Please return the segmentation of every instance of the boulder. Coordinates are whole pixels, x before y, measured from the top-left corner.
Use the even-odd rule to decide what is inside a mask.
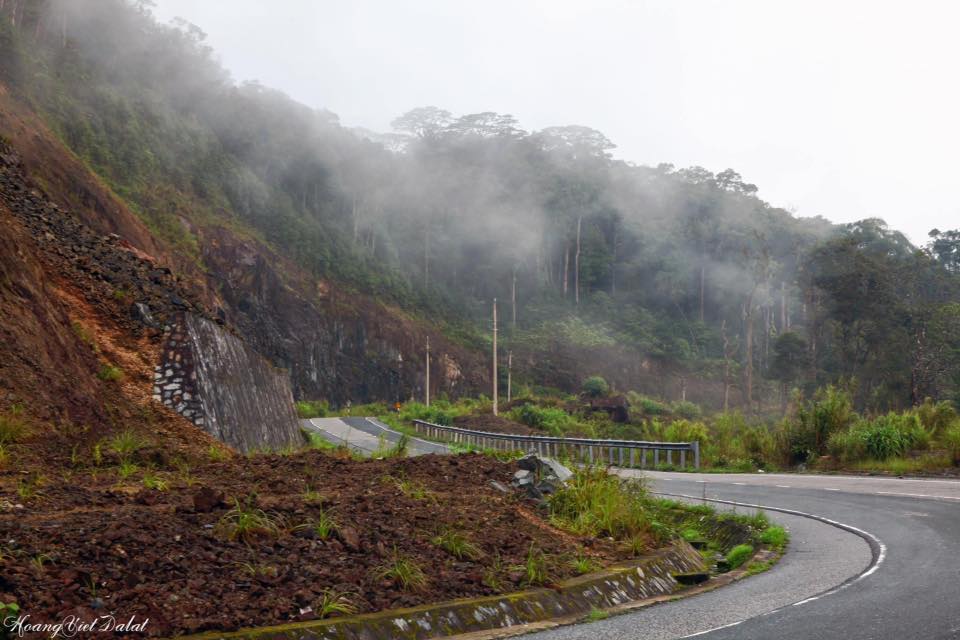
[[[557,492],[573,475],[571,471],[555,460],[531,453],[518,460],[519,469],[514,475],[512,485],[517,488],[523,488],[530,499],[540,502],[544,501],[546,496]]]

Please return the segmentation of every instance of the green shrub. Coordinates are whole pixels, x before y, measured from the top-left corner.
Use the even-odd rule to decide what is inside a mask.
[[[96,375],[100,380],[108,382],[116,382],[121,381],[124,377],[124,372],[118,367],[111,365],[103,364]]]
[[[27,437],[30,433],[30,429],[27,423],[21,416],[20,410],[16,409],[4,414],[0,414],[0,446],[16,443]]]
[[[872,422],[864,422],[855,427],[854,431],[860,434],[864,442],[868,454],[874,458],[881,461],[888,458],[901,456],[906,451],[906,439],[893,421],[879,419]]]
[[[736,569],[746,562],[754,553],[754,547],[748,544],[741,544],[732,548],[727,554],[725,558],[730,569]]]
[[[952,460],[955,465],[960,465],[960,422],[954,421],[949,427],[944,430],[942,437],[942,441],[943,445],[951,456]]]
[[[567,484],[551,497],[548,504],[551,520],[561,527],[580,535],[595,536],[609,536],[619,540],[642,537],[651,530],[643,502],[646,497],[646,492],[639,483],[622,480],[599,467],[585,467],[577,470]]]
[[[329,413],[329,406],[327,401],[323,400],[315,401],[300,401],[296,402],[296,409],[299,417],[305,419],[319,417],[326,417]]]
[[[785,444],[787,449],[786,453],[791,462],[804,462],[825,452],[830,436],[834,433],[847,429],[857,418],[849,393],[844,389],[831,385],[817,391],[812,400],[801,406],[795,419],[786,423]]]
[[[785,529],[779,526],[771,526],[764,530],[760,537],[761,542],[777,549],[782,549],[786,544],[788,540],[788,535]]]
[[[565,411],[559,408],[541,407],[531,404],[525,404],[512,410],[509,415],[514,420],[533,428],[542,430],[556,436],[562,436],[578,426],[578,422]]]
[[[705,424],[701,422],[693,422],[685,420],[676,420],[667,426],[664,434],[667,442],[691,442],[695,441],[699,442],[702,446],[707,444],[710,440],[709,432]]]
[[[672,410],[675,415],[681,418],[689,420],[694,420],[698,418],[702,415],[702,411],[699,405],[688,401],[680,401],[673,403]]]
[[[861,432],[852,429],[837,432],[831,435],[828,441],[827,450],[830,455],[842,462],[849,462],[861,460],[867,456],[867,451],[866,442]]]
[[[582,389],[585,394],[591,397],[603,397],[609,394],[610,389],[608,384],[605,379],[598,375],[594,375],[586,379],[582,385]]]
[[[627,394],[628,400],[631,406],[639,409],[645,416],[657,416],[664,415],[670,412],[669,407],[663,403],[632,391]]]
[[[916,413],[919,420],[922,425],[933,433],[940,433],[950,426],[958,417],[956,410],[950,401],[942,401],[935,404],[930,398],[926,398],[922,404],[915,409]]]

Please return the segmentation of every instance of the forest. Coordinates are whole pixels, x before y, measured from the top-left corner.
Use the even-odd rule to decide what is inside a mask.
[[[529,132],[509,113],[455,113],[428,105],[397,115],[390,133],[344,127],[333,112],[306,106],[257,82],[236,82],[217,60],[200,28],[188,23],[158,24],[147,0],[0,0],[0,81],[36,106],[60,137],[184,259],[199,262],[196,228],[223,226],[264,240],[312,274],[350,290],[371,294],[433,323],[469,347],[487,347],[491,299],[500,300],[503,356],[517,360],[516,375],[534,385],[578,388],[585,374],[602,373],[619,389],[717,408],[775,412],[829,384],[843,384],[859,412],[902,410],[930,399],[957,402],[960,395],[960,230],[931,230],[928,245],[915,246],[879,218],[839,225],[820,217],[799,217],[758,198],[758,187],[730,168],[643,166],[615,156],[616,143],[588,125],[562,125]]]

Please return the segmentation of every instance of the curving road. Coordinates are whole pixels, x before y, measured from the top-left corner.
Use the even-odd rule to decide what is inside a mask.
[[[755,504],[770,508],[770,517],[790,529],[791,543],[783,559],[772,570],[717,590],[594,622],[560,628],[524,636],[541,640],[658,640],[693,637],[715,640],[827,639],[860,640],[936,640],[960,637],[960,481],[784,474],[706,474],[618,471],[626,476],[647,478],[653,491],[694,500],[722,500],[742,505],[719,505],[752,513]],[[392,442],[401,435],[374,420],[362,418],[304,420],[304,427],[359,450],[375,449],[381,436]],[[443,453],[445,446],[413,438],[410,453]]]
[[[791,546],[782,561],[771,571],[716,591],[587,624],[561,628],[529,636],[545,640],[576,639],[700,638],[711,639],[802,639],[887,640],[960,638],[960,481],[773,474],[689,474],[645,472],[656,492],[763,505],[812,514],[861,530],[858,534],[807,517],[770,512],[770,517],[791,529]],[[625,475],[640,475],[634,471],[620,471]]]

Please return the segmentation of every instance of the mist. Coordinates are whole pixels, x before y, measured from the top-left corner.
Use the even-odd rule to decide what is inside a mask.
[[[911,269],[916,255],[935,262],[935,254],[920,251],[882,222],[845,226],[817,217],[799,217],[758,197],[763,188],[731,168],[677,167],[669,163],[634,164],[618,153],[617,141],[585,121],[530,128],[510,111],[511,104],[456,111],[429,102],[395,114],[383,130],[344,126],[351,116],[308,106],[269,86],[234,79],[207,41],[203,26],[177,20],[167,26],[156,21],[148,3],[86,1],[45,3],[38,36],[45,33],[48,55],[76,71],[67,83],[89,74],[101,84],[71,88],[82,99],[65,107],[61,136],[134,203],[155,230],[188,255],[198,243],[197,225],[240,225],[257,234],[313,276],[370,295],[447,327],[459,327],[467,344],[483,344],[491,299],[506,304],[507,346],[520,352],[533,371],[547,358],[538,339],[553,329],[574,352],[600,340],[615,347],[586,366],[605,367],[620,385],[635,385],[631,367],[653,361],[670,380],[705,374],[715,387],[702,400],[717,403],[736,383],[749,407],[753,388],[769,369],[779,336],[795,330],[804,334],[811,356],[829,354],[810,375],[811,386],[849,370],[830,360],[830,350],[854,338],[831,312],[830,300],[846,295],[835,273],[821,273],[810,259],[817,251],[896,244],[900,249],[884,254],[882,270]],[[861,364],[854,373],[866,377],[868,390],[888,374]],[[550,382],[569,387],[586,372],[578,369]],[[716,380],[721,362],[727,379]]]

